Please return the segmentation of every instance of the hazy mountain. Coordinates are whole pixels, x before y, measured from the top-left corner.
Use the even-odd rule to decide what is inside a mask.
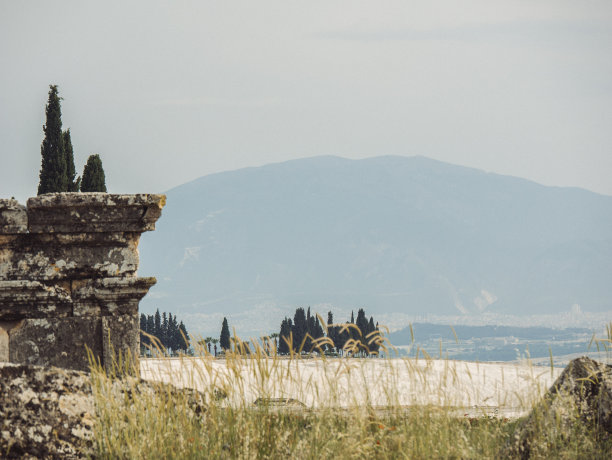
[[[580,189],[548,187],[517,178],[498,175],[418,157],[381,157],[359,160],[329,157],[317,157],[205,176],[167,192],[167,205],[154,233],[144,235],[141,244],[141,274],[158,276],[158,284],[142,303],[144,311],[156,308],[184,313],[218,314],[243,312],[260,306],[258,315],[265,315],[265,308],[330,304],[343,308],[367,307],[368,314],[399,312],[418,315],[477,314],[485,310],[517,315],[556,313],[579,303],[583,311],[598,312],[612,310],[612,198]]]

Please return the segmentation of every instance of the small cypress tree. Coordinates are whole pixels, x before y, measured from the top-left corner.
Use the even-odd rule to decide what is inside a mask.
[[[105,176],[101,160],[99,154],[90,155],[84,168],[81,183],[81,192],[108,192],[105,183]]]
[[[47,193],[64,192],[68,190],[68,180],[65,155],[64,142],[64,137],[62,131],[61,110],[60,99],[58,92],[57,85],[50,85],[50,89],[46,109],[46,122],[43,128],[45,135],[41,147],[41,154],[42,158],[41,169],[39,177],[38,195]]]
[[[67,191],[72,192],[77,192],[80,190],[80,186],[81,178],[76,176],[76,172],[74,160],[73,148],[71,140],[70,129],[63,132],[63,140],[65,155],[66,166],[67,182]]]
[[[229,350],[230,348],[230,334],[227,319],[224,317],[222,324],[222,327],[220,337],[220,345],[223,350]]]

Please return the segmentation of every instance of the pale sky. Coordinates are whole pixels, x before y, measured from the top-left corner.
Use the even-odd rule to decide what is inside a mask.
[[[354,159],[388,154],[419,155],[504,174],[523,177],[548,185],[577,186],[612,196],[612,1],[527,0],[523,1],[335,1],[331,0],[279,1],[18,1],[0,0],[0,198],[14,196],[22,201],[36,193],[40,163],[40,148],[49,83],[60,85],[64,127],[71,130],[79,174],[89,154],[99,153],[103,159],[109,192],[161,192],[201,176],[215,172],[309,156],[332,154]]]

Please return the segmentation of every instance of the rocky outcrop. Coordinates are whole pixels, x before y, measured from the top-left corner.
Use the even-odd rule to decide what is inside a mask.
[[[92,451],[94,444],[94,432],[96,420],[96,401],[90,373],[49,367],[25,365],[3,364],[0,367],[0,458],[44,458],[63,459],[86,458]],[[206,410],[203,396],[194,390],[186,389],[177,389],[171,386],[158,383],[151,383],[138,379],[126,377],[112,381],[112,394],[120,401],[125,401],[127,405],[135,398],[144,393],[159,395],[163,397],[186,397],[192,412],[189,416],[201,416]]]
[[[527,459],[532,457],[539,446],[550,444],[552,436],[558,439],[571,439],[575,434],[577,427],[604,439],[609,439],[612,435],[612,366],[597,362],[587,357],[583,357],[571,361],[558,378],[545,396],[543,401],[536,406],[529,415],[518,427],[502,453],[502,458],[516,458]]]
[[[165,203],[165,196],[144,194],[134,195],[117,195],[101,193],[58,193],[29,198],[26,208],[13,200],[0,200],[0,362],[51,365],[85,371],[89,365],[86,347],[90,349],[93,357],[109,367],[112,355],[120,353],[135,358],[138,354],[138,303],[155,282],[155,278],[138,278],[137,272],[139,262],[138,245],[141,232],[153,230]]]

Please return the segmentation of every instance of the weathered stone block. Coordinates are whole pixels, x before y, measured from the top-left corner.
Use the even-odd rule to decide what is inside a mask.
[[[156,220],[161,216],[161,210],[165,204],[165,196],[152,194],[120,195],[101,193],[53,193],[30,198],[27,203],[28,227],[30,233],[72,233],[87,232],[91,233],[106,232],[141,232],[154,230]]]
[[[95,376],[83,372],[41,366],[5,364],[0,363],[0,457],[5,458],[69,459],[96,458],[101,452],[95,452],[93,440],[96,420],[96,410],[128,410],[135,399],[162,397],[166,399],[185,402],[187,411],[184,415],[191,418],[202,418],[207,410],[205,395],[193,389],[180,389],[166,384],[149,382],[129,377],[112,381],[109,386],[106,380],[95,380]]]
[[[106,316],[131,314],[138,314],[138,303],[156,282],[155,277],[146,277],[144,278],[108,278],[84,281],[79,283],[73,281],[72,294],[74,305],[73,316]]]
[[[8,331],[9,339],[9,358],[11,363],[19,363],[60,367],[81,370],[89,370],[89,362],[86,347],[90,349],[94,356],[103,356],[102,335],[102,320],[98,317],[69,317],[60,319],[51,318],[29,319],[22,320],[19,324]]]
[[[0,451],[2,458],[37,458],[70,459],[86,458],[91,452],[93,441],[93,428],[95,417],[95,408],[90,376],[80,372],[53,368],[45,369],[40,367],[5,364],[0,364]]]
[[[48,280],[132,276],[136,274],[139,262],[138,245],[140,234],[132,232],[118,232],[116,233],[72,233],[32,234],[12,236],[0,236],[0,279],[27,279]]]
[[[5,321],[18,320],[26,318],[45,318],[52,317],[57,318],[66,317],[72,314],[73,306],[72,299],[68,290],[59,286],[47,286],[37,281],[19,280],[14,281],[0,281],[0,321]]]
[[[12,234],[27,233],[27,217],[26,208],[13,199],[0,199],[0,234]]]
[[[121,361],[127,363],[127,367],[134,370],[139,373],[138,361],[139,353],[139,317],[137,311],[135,314],[129,315],[105,316],[101,318],[102,324],[103,349],[102,356],[102,361],[106,371],[112,374],[114,362]]]

